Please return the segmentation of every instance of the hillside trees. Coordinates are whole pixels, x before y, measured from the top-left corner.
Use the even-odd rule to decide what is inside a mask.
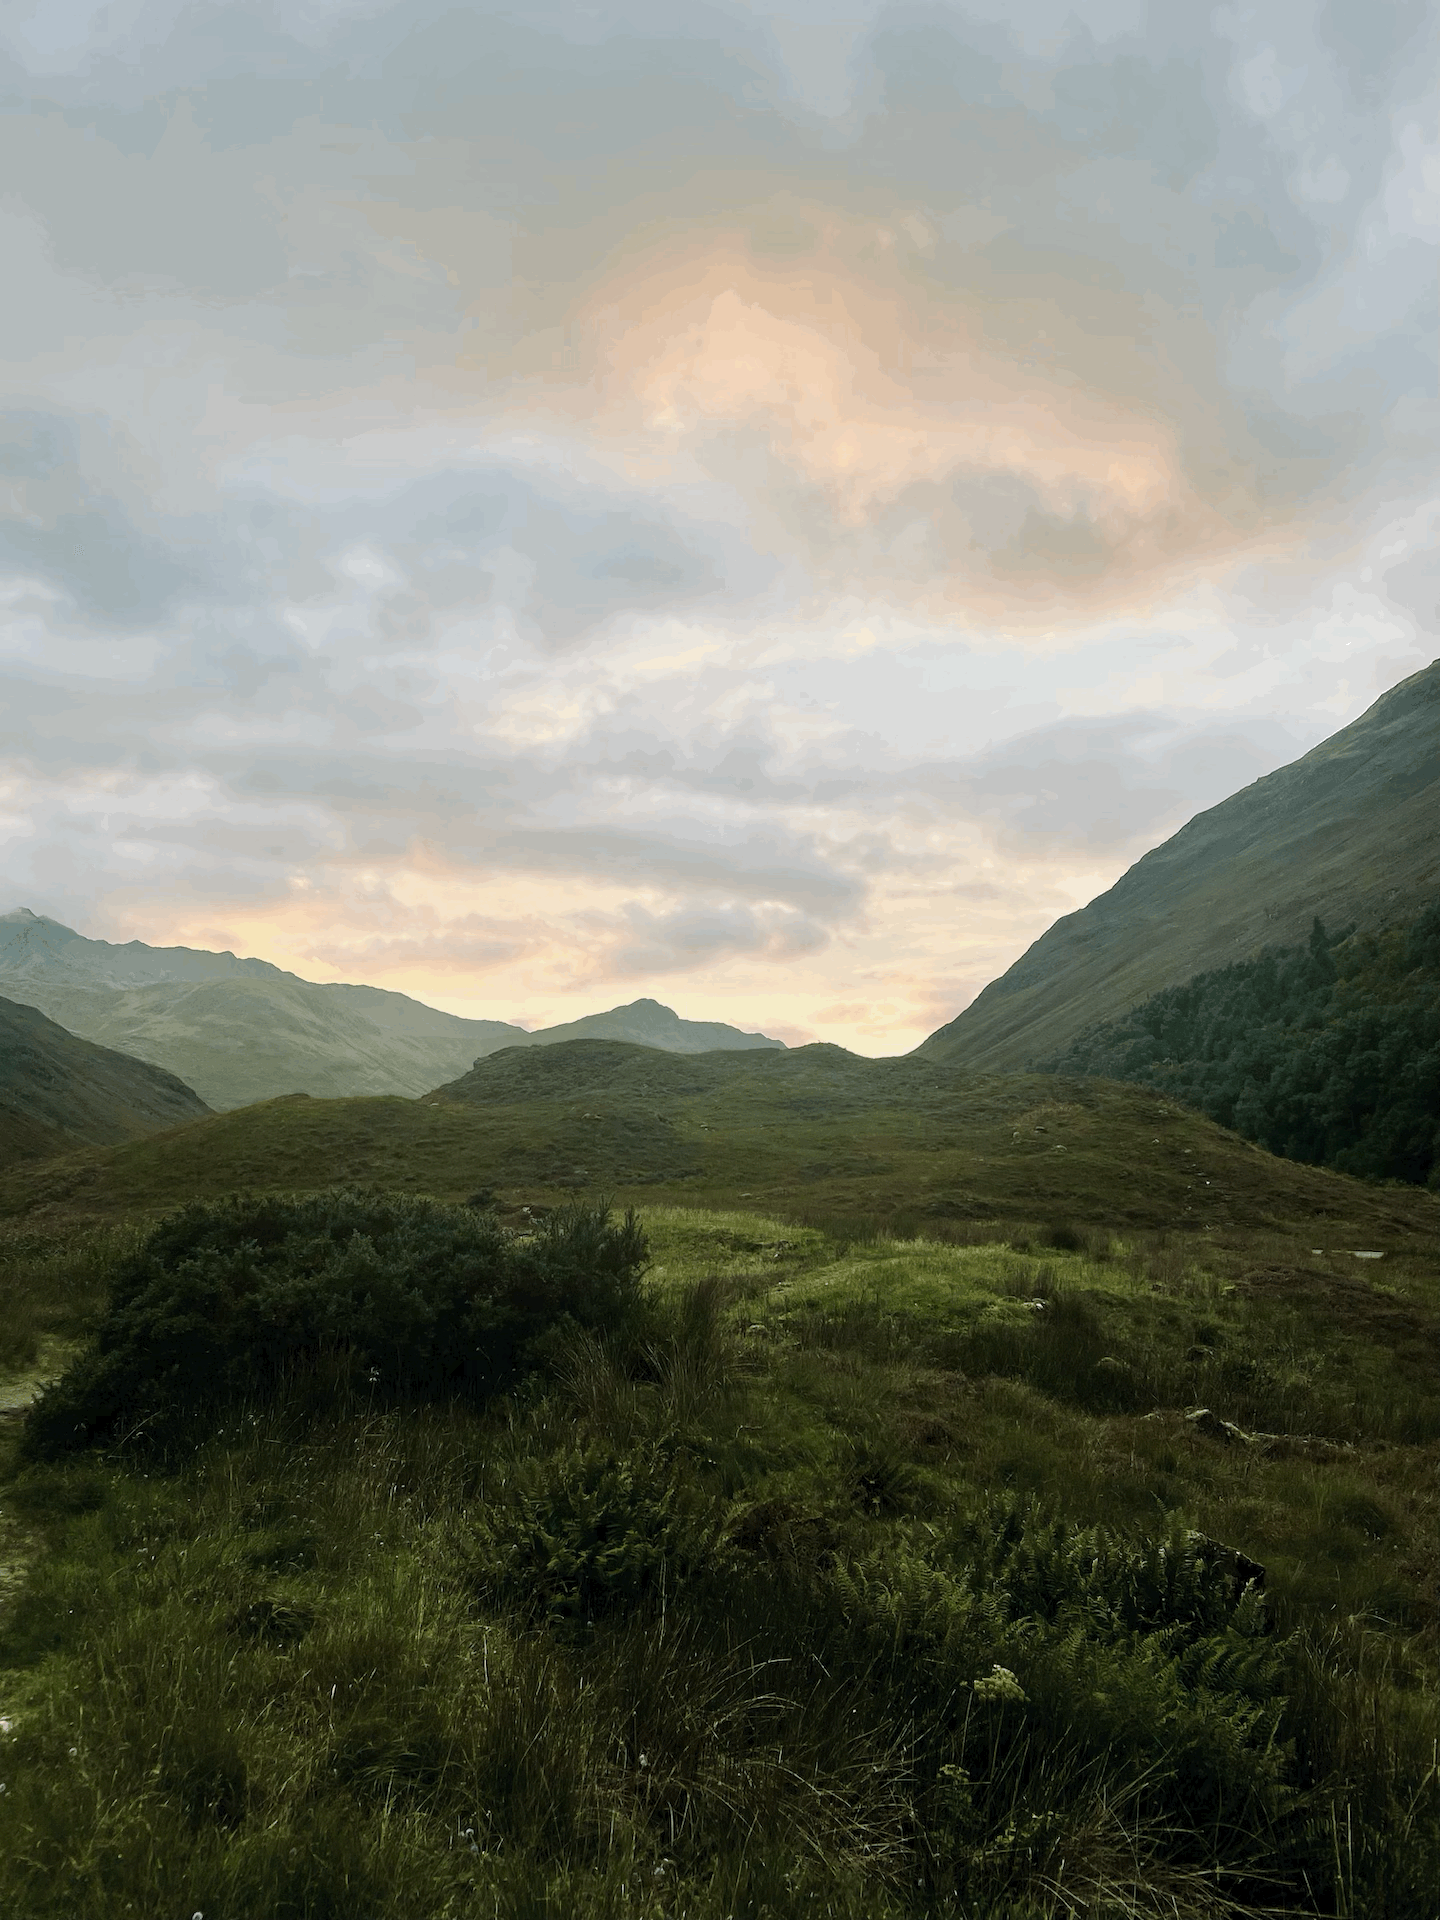
[[[1043,1071],[1092,1074],[1154,1086],[1281,1155],[1371,1178],[1393,1178],[1440,1186],[1440,902],[1411,922],[1361,934],[1350,929],[1331,935],[1317,918],[1305,944],[1275,948],[1153,995],[1120,1020],[1091,1026],[1063,1053],[1035,1064]]]

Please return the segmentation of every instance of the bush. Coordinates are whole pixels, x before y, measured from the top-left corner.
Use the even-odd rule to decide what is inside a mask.
[[[609,1327],[635,1313],[647,1246],[634,1214],[616,1225],[605,1205],[560,1209],[524,1239],[511,1233],[485,1211],[392,1195],[342,1191],[299,1199],[249,1198],[188,1207],[162,1223],[112,1271],[108,1306],[94,1342],[33,1406],[24,1438],[31,1457],[48,1457],[99,1441],[170,1440],[213,1424],[218,1410],[244,1397],[264,1396],[288,1376],[305,1375],[322,1402],[360,1387],[381,1397],[483,1397],[509,1385],[535,1362],[539,1338],[565,1322]]]

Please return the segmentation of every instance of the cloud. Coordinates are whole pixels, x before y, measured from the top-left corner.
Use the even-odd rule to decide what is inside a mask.
[[[0,578],[7,574],[57,602],[59,613],[122,628],[160,617],[203,578],[185,529],[159,525],[112,492],[90,470],[76,425],[59,413],[16,408],[0,414]],[[91,421],[89,438],[108,438],[106,424]],[[111,447],[109,465],[123,464],[123,450]]]
[[[710,910],[689,908],[654,916],[635,906],[628,911],[629,937],[616,947],[605,971],[610,978],[632,977],[651,979],[675,973],[691,972],[737,953],[757,954],[782,964],[823,949],[830,937],[826,928],[808,915],[772,906],[759,911],[739,906]]]
[[[569,1018],[608,983],[683,987],[694,1012],[881,1047],[907,1045],[1182,819],[1309,745],[1434,651],[1434,17],[1424,4],[1162,11],[1121,0],[904,7],[879,0],[531,5],[128,2],[11,13],[0,57],[0,236],[18,295],[0,306],[0,810],[10,894],[98,931],[253,948],[316,975],[368,974],[473,1011]]]

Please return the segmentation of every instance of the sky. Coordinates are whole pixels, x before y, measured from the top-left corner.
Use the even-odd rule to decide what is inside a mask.
[[[1278,0],[1213,8],[1107,0],[488,3],[17,0],[0,22],[0,860],[7,899],[103,938],[234,949],[318,978],[371,981],[462,1013],[545,1024],[648,995],[700,1017],[877,1054],[906,1050],[955,1014],[1039,935],[1202,809],[1305,751],[1440,653],[1437,246],[1440,242],[1440,3]]]

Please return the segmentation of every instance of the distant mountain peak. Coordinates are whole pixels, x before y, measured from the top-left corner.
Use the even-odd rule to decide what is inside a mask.
[[[785,1044],[760,1033],[747,1032],[725,1023],[687,1020],[669,1007],[647,996],[602,1012],[533,1031],[515,1044],[541,1045],[574,1039],[607,1039],[660,1047],[666,1051],[686,1053],[743,1050],[761,1048],[783,1050]]]

